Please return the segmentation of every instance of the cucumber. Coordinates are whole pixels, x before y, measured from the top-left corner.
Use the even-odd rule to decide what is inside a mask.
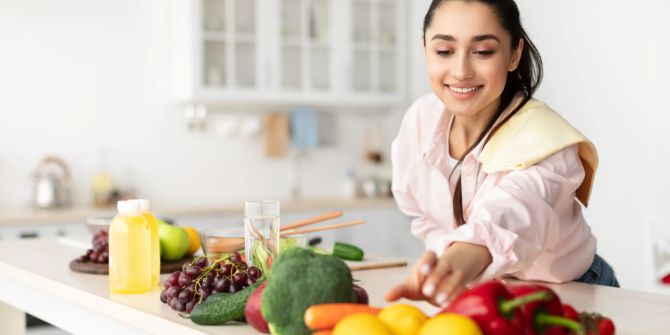
[[[332,255],[341,259],[348,260],[356,261],[360,261],[364,258],[364,254],[363,250],[356,246],[350,244],[339,242],[335,242],[333,248]]]
[[[244,320],[244,310],[247,299],[265,279],[260,279],[253,284],[235,293],[218,293],[209,297],[202,303],[196,306],[190,315],[190,318],[194,323],[202,325],[221,325],[231,321]]]

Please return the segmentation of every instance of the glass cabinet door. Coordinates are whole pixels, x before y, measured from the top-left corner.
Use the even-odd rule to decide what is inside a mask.
[[[279,85],[281,90],[310,90],[325,91],[330,89],[330,50],[331,46],[330,29],[330,4],[330,0],[280,0],[279,23],[280,30],[279,39],[279,58],[278,63]]]
[[[255,88],[257,84],[257,12],[258,0],[202,0],[202,56],[202,86],[206,88]]]
[[[398,5],[396,0],[352,0],[351,17],[353,21],[352,34],[353,45],[351,86],[352,90],[358,93],[392,93],[398,90],[397,66],[399,61],[397,32],[398,26]]]

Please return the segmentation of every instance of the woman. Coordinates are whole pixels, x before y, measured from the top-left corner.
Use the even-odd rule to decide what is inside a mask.
[[[469,283],[504,275],[521,279],[554,282],[578,281],[614,286],[618,283],[610,266],[596,254],[596,241],[582,215],[580,203],[587,205],[598,160],[595,148],[590,141],[544,104],[531,98],[542,78],[542,65],[539,53],[521,26],[518,8],[513,0],[433,0],[425,17],[423,32],[425,54],[432,93],[417,100],[407,112],[392,148],[394,198],[403,212],[416,218],[411,223],[412,234],[425,241],[427,249],[408,278],[385,295],[390,302],[401,298],[426,299],[437,305],[444,305],[463,291]]]

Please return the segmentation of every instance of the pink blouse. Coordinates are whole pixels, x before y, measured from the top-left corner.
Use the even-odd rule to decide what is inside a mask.
[[[453,114],[446,111],[441,101],[432,93],[418,99],[406,113],[397,136],[392,145],[393,193],[399,209],[413,218],[411,232],[425,243],[426,249],[442,254],[445,248],[454,242],[460,241],[487,246],[492,256],[492,262],[475,281],[480,281],[507,274],[525,280],[540,280],[550,282],[564,282],[574,280],[587,271],[593,260],[596,248],[596,241],[582,215],[581,206],[575,198],[575,192],[582,182],[585,174],[575,145],[562,150],[542,161],[525,169],[486,174],[477,158],[483,148],[483,141],[463,159],[460,169],[464,218],[467,223],[457,228],[452,208],[452,196],[459,174],[455,172],[450,181],[451,167],[449,163],[448,145],[449,131]],[[510,112],[506,110],[500,119]]]

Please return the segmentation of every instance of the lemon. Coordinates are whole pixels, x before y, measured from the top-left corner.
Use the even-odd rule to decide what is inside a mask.
[[[333,330],[333,335],[350,335],[354,334],[377,335],[393,335],[387,328],[382,321],[381,321],[374,315],[366,313],[355,313],[357,314],[352,314],[339,321]]]
[[[427,318],[421,310],[414,306],[406,304],[394,304],[385,308],[378,314],[378,318],[389,328],[394,335],[414,335],[418,334],[419,330]]]
[[[187,254],[193,254],[199,250],[201,246],[200,237],[196,229],[195,228],[186,226],[186,227],[182,228],[185,230],[189,237],[189,245],[188,249]]]
[[[463,315],[452,313],[445,314],[441,314],[426,321],[421,328],[418,335],[483,335],[483,333],[475,322],[470,318]]]

